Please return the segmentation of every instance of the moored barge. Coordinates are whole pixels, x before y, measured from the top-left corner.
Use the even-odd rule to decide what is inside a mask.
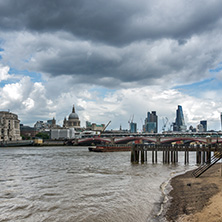
[[[125,144],[112,144],[114,145],[108,144],[110,145],[100,145],[93,147],[89,147],[89,149],[88,147],[89,151],[98,152],[110,152],[125,151],[130,151],[131,149],[131,145]]]

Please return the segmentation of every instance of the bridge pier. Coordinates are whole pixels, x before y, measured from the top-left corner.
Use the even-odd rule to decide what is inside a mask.
[[[188,164],[189,162],[189,150],[187,146],[185,146],[184,157],[184,164]]]
[[[141,150],[141,163],[144,163],[144,152],[146,151]]]
[[[186,145],[155,145],[134,144],[132,147],[131,154],[131,162],[134,163],[139,163],[139,162],[143,163],[147,162],[148,158],[148,152],[151,152],[151,161],[153,164],[158,162],[158,152],[162,151],[162,163],[165,164],[170,164],[170,163],[174,164],[178,162],[179,151],[180,152],[184,152],[184,164],[189,164],[189,156],[190,152],[195,152],[196,154],[196,164],[206,163],[206,161],[209,165],[211,161],[211,152],[222,152],[222,146],[220,145],[221,146],[216,145],[212,146],[212,144],[204,145],[199,145],[195,146],[191,145],[190,146]]]
[[[155,145],[155,163],[157,163],[158,159],[157,148]]]

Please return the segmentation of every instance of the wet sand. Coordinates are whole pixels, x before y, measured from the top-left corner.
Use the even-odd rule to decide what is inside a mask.
[[[170,204],[167,209],[165,217],[169,221],[188,222],[202,222],[206,221],[211,222],[222,221],[222,183],[221,164],[216,164],[198,178],[194,178],[191,174],[192,170],[186,173],[172,178],[171,183],[172,189],[169,194],[170,198],[169,202]]]

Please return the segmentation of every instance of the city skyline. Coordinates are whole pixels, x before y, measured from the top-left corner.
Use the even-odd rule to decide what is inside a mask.
[[[132,1],[127,2],[122,0],[109,2],[97,1],[43,1],[36,2],[25,0],[20,0],[17,5],[11,0],[6,1],[0,0],[0,110],[10,110],[18,115],[23,124],[32,125],[39,120],[45,121],[54,117],[60,125],[69,112],[71,106],[75,103],[77,112],[82,123],[89,121],[101,123],[112,121],[108,129],[128,128],[128,120],[133,114],[138,130],[142,129],[146,115],[149,110],[155,110],[159,118],[159,132],[162,128],[162,118],[168,117],[170,123],[175,122],[175,111],[179,103],[182,107],[186,125],[195,127],[202,120],[207,120],[207,126],[209,130],[221,130],[220,115],[222,111],[222,101],[220,97],[222,90],[222,16],[220,10],[222,1],[197,1],[190,4],[186,1],[149,1],[141,0],[136,2]]]
[[[175,122],[169,122],[169,121],[168,117],[162,118],[163,123],[162,124],[162,130],[157,128],[161,125],[158,120],[158,116],[156,112],[156,111],[149,112],[148,110],[147,115],[147,116],[144,120],[144,124],[142,124],[142,128],[141,130],[137,128],[137,122],[134,121],[134,115],[129,119],[128,124],[129,124],[128,128],[124,129],[122,127],[120,123],[119,131],[120,130],[126,130],[132,133],[141,132],[155,133],[168,132],[172,131],[173,132],[196,132],[201,131],[199,132],[216,131],[212,129],[208,130],[207,125],[207,120],[200,120],[198,124],[196,126],[190,125],[188,128],[186,125],[183,113],[182,105],[178,105],[176,112],[175,118]],[[53,116],[53,119],[48,120],[44,122],[43,120],[39,120],[34,124],[34,128],[38,128],[37,125],[39,125],[41,129],[42,128],[48,129],[48,125],[53,125],[59,127],[59,128],[63,127],[68,128],[79,128],[79,130],[84,130],[91,125],[91,122],[87,121],[85,123],[85,127],[84,124],[80,124],[79,116],[78,115],[75,111],[75,105],[73,105],[72,109],[72,113],[67,117],[64,118],[63,123],[64,124],[60,125],[56,124],[56,120]],[[93,122],[94,126],[98,126],[107,128],[110,123],[111,123],[111,119],[107,125],[103,123],[94,123]],[[76,123],[69,123],[70,118],[75,120]],[[6,111],[2,111],[10,114],[10,110]],[[22,122],[21,125],[25,125]],[[45,124],[46,128],[44,126]],[[111,130],[113,130],[112,127]],[[222,130],[217,130],[220,131]]]

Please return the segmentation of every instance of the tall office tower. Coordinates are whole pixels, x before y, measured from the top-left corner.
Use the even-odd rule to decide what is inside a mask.
[[[130,122],[130,133],[137,133],[137,124],[133,122]]]
[[[153,133],[157,133],[158,131],[158,116],[156,115],[156,111],[152,111],[151,114],[149,111],[147,114],[147,118],[145,120],[145,132]]]
[[[173,122],[173,131],[178,131],[182,132],[186,131],[187,128],[185,124],[184,117],[183,113],[182,106],[178,105],[178,109],[176,111],[176,119],[174,124]]]
[[[207,132],[207,121],[206,120],[202,120],[201,122],[200,120],[200,124],[202,124],[203,128],[203,132]]]
[[[222,129],[222,111],[221,113],[221,131]]]

